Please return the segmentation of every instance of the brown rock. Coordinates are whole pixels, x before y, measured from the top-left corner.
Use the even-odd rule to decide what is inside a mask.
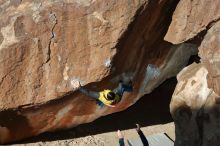
[[[220,1],[218,0],[181,0],[178,4],[173,16],[171,24],[165,37],[165,41],[166,40],[173,43],[174,44],[178,44],[186,41],[193,38],[208,27],[211,23],[216,21],[220,19]]]
[[[1,14],[1,32],[3,40],[0,46],[1,54],[1,62],[0,67],[2,71],[0,75],[1,96],[0,108],[15,108],[21,105],[38,104],[52,100],[64,95],[75,88],[71,85],[71,80],[80,80],[84,84],[98,81],[110,74],[112,60],[118,50],[115,47],[117,41],[126,28],[140,6],[144,4],[144,0],[136,2],[130,4],[125,1],[118,2],[112,1],[106,2],[98,1],[94,2],[90,1],[65,2],[59,1],[55,2],[43,1],[24,1],[19,5],[15,6],[11,3],[7,1],[1,6],[5,9]],[[123,5],[124,9],[118,9]],[[130,6],[130,10],[125,8]]]
[[[134,103],[142,96],[151,91],[160,84],[163,80],[176,74],[186,63],[190,55],[195,53],[196,46],[189,44],[184,44],[175,46],[162,40],[163,39],[168,27],[171,14],[176,5],[179,0],[157,0],[153,1],[141,0],[127,1],[129,0],[122,0],[118,1],[114,0],[105,1],[99,0],[94,1],[90,0],[86,1],[82,0],[72,2],[59,0],[55,1],[31,1],[25,0],[19,1],[15,0],[11,1],[3,0],[0,7],[0,52],[0,143],[4,143],[19,140],[23,138],[32,136],[47,131],[53,131],[58,129],[69,128],[84,123],[90,122],[102,116],[125,109]],[[99,91],[108,88],[113,89],[117,84],[119,79],[125,80],[129,78],[133,79],[134,89],[132,93],[124,95],[121,103],[115,108],[111,108],[105,107],[101,109],[96,105],[96,101],[76,91],[71,82],[75,80],[80,80],[83,86],[89,89]],[[154,64],[161,70],[161,74],[155,82],[155,84],[146,84],[146,68],[148,64]],[[179,58],[179,62],[174,62],[175,58]]]

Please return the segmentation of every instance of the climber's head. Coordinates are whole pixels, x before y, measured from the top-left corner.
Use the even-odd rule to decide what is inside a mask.
[[[116,96],[116,94],[115,93],[111,91],[111,93],[110,91],[107,95],[107,99],[110,100],[114,100]]]

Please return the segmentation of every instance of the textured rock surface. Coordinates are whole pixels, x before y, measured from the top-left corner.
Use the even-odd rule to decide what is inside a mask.
[[[184,42],[195,37],[199,33],[206,30],[212,23],[220,19],[220,1],[218,0],[181,0],[178,4],[173,16],[171,26],[170,24],[169,29],[165,37],[165,41],[166,40],[173,43],[174,44],[178,44],[182,42]]]
[[[213,89],[219,96],[220,94],[220,20],[209,29],[207,34],[205,36],[199,48],[199,55],[201,56],[201,60],[202,62],[209,71],[209,87]]]
[[[13,108],[27,104],[36,104],[48,101],[59,97],[75,88],[71,84],[71,80],[81,80],[83,84],[99,81],[111,73],[112,60],[118,50],[115,47],[119,38],[126,29],[134,16],[139,7],[143,5],[145,1],[134,1],[130,4],[129,1],[121,1],[116,3],[116,1],[75,1],[71,2],[67,1],[23,1],[19,3],[19,1],[9,1],[5,0],[2,5],[1,18],[1,31],[2,41],[0,46],[1,54],[1,72],[0,76],[1,80],[1,101],[0,108]]]
[[[149,85],[147,86],[142,85],[143,89],[145,87],[145,88],[143,92],[146,93],[150,93],[151,91],[165,80],[174,76],[177,75],[178,72],[181,71],[182,68],[186,66],[191,55],[195,55],[198,53],[196,45],[189,44],[185,43],[181,44],[172,46],[171,49],[167,55],[165,61],[166,63],[162,65],[161,65],[160,69],[161,73],[159,77],[154,80],[149,81],[150,87]]]
[[[220,134],[219,130],[220,64],[220,0],[214,0],[201,1],[197,0],[136,0],[76,0],[72,1],[66,0],[36,0],[32,1],[24,0],[1,0],[0,5],[0,133],[0,143],[4,143],[17,140],[44,132],[68,128],[92,121],[102,116],[125,109],[134,103],[145,94],[149,93],[166,79],[176,75],[187,63],[190,56],[197,54],[197,49],[199,45],[199,54],[202,63],[191,65],[183,70],[178,76],[178,82],[170,107],[175,122],[176,134],[176,140],[175,145],[185,146],[192,146],[196,145],[211,146],[219,145]],[[77,79],[87,88],[98,91],[108,88],[113,89],[117,84],[118,80],[122,79],[126,80],[132,78],[134,85],[134,91],[129,94],[125,94],[120,104],[115,108],[98,108],[94,100],[79,93],[71,83]],[[153,64],[159,67],[160,73],[158,78],[146,83],[148,78],[146,68],[148,64]]]
[[[181,1],[179,4],[173,17],[173,21],[165,38],[166,39],[173,43],[180,43],[189,39],[195,44],[199,45],[199,55],[201,58],[201,63],[191,65],[182,70],[178,75],[178,83],[174,92],[170,106],[170,108],[175,124],[176,137],[175,146],[194,146],[198,145],[205,146],[218,146],[220,142],[219,119],[219,111],[220,83],[220,33],[220,24],[219,17],[220,13],[219,11],[220,1]],[[184,7],[190,8],[188,6],[192,6],[188,15],[185,14]],[[184,24],[179,15],[184,15],[186,19]],[[197,3],[197,5],[193,9],[193,4]],[[210,9],[210,11],[206,11],[206,7]],[[190,25],[196,26],[191,28]],[[183,5],[184,3],[188,5]]]
[[[172,13],[177,4],[178,0],[156,0],[152,1],[142,0],[110,0],[106,1],[100,0],[77,0],[71,1],[65,0],[47,1],[9,0],[4,0],[0,2],[0,72],[0,143],[4,143],[17,140],[35,135],[47,131],[52,131],[58,129],[69,128],[84,123],[90,122],[101,116],[123,110],[134,103],[143,95],[150,92],[164,80],[178,73],[186,64],[190,55],[196,53],[196,45],[187,44],[173,45],[162,40],[168,28]],[[125,94],[121,103],[115,108],[111,108],[105,107],[101,109],[96,106],[95,100],[85,96],[75,90],[71,82],[75,80],[80,80],[83,85],[90,89],[99,91],[108,88],[113,88],[117,85],[118,79],[133,78],[134,90],[131,94]],[[161,70],[161,74],[155,82],[147,85],[145,81],[146,77],[146,68],[149,63],[156,65]]]
[[[220,109],[219,102],[219,96],[210,88],[208,88],[208,83],[207,79],[208,71],[204,65],[200,64],[193,64],[183,69],[177,76],[178,83],[174,92],[170,106],[170,108],[175,124],[176,139],[175,144],[177,146],[215,146],[219,145],[220,132],[219,128],[219,107]]]
[[[191,65],[183,69],[178,75],[178,83],[174,92],[170,106],[170,108],[175,124],[176,139],[175,144],[177,146],[216,146],[220,144],[219,118],[220,112],[219,114],[220,80],[220,21],[219,23],[220,15],[220,0],[209,0],[205,1],[195,0],[181,0],[178,4],[172,18],[172,22],[164,39],[175,44],[179,44],[185,42],[190,42],[199,45],[199,55],[201,58],[201,63]]]

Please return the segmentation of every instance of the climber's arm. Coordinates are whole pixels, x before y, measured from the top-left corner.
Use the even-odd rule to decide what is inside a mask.
[[[82,87],[80,87],[79,90],[81,92],[88,96],[92,97],[96,99],[100,98],[99,97],[99,92],[91,91],[86,89]]]
[[[81,85],[80,81],[76,80],[72,80],[74,81],[71,81],[72,86],[76,89],[80,89],[78,90],[86,95],[94,98],[97,99],[99,98],[99,92],[92,91],[88,90],[81,86]]]
[[[117,94],[122,96],[123,95],[122,82],[119,82],[119,86],[118,84],[117,88],[116,88],[112,91]]]
[[[114,92],[120,96],[123,96],[123,93],[126,92],[132,92],[133,91],[132,82],[131,81],[127,84],[125,84],[121,81],[120,80],[118,87],[113,90],[113,92]]]

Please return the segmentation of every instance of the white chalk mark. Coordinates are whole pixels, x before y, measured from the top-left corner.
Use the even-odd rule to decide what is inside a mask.
[[[2,34],[4,39],[3,40],[1,44],[0,45],[0,50],[2,50],[4,48],[10,47],[9,46],[14,44],[20,41],[16,38],[15,34],[14,25],[14,24],[17,18],[18,17],[13,17],[10,22],[9,25],[5,26],[6,27],[1,28],[1,32]]]
[[[105,63],[104,63],[106,67],[111,67],[111,59],[109,57],[106,61],[105,59]]]
[[[69,67],[66,63],[65,68],[63,74],[64,80],[68,80],[69,78],[68,73]]]
[[[108,21],[104,19],[102,13],[96,12],[96,11],[92,13],[94,14],[92,14],[95,18],[99,19],[102,23],[108,23]]]

